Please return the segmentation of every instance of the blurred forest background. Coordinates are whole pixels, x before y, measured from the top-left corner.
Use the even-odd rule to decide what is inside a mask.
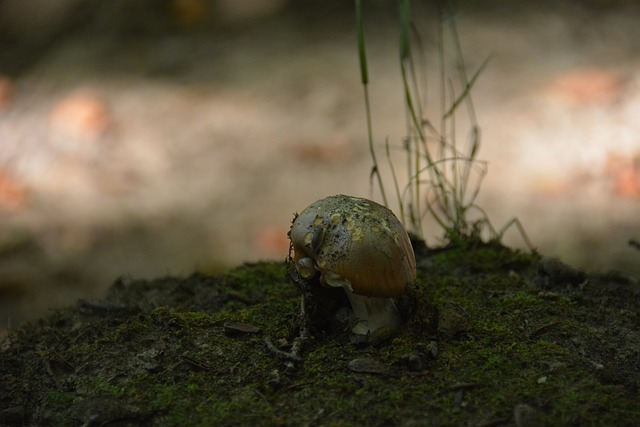
[[[353,2],[340,0],[0,0],[0,331],[80,298],[98,298],[117,277],[146,278],[214,271],[246,261],[285,259],[288,247],[286,233],[294,214],[319,197],[340,193],[371,197],[364,105],[357,58]],[[517,216],[540,252],[589,270],[616,269],[631,275],[640,275],[640,253],[627,242],[640,238],[640,3],[634,0],[498,1],[454,1],[461,41],[470,73],[490,55],[491,59],[472,91],[483,136],[479,157],[489,162],[488,174],[478,200],[497,228]],[[405,127],[398,59],[397,3],[386,0],[364,1],[374,134],[381,155],[387,138],[395,160],[402,163],[402,138]],[[425,48],[426,72],[436,53],[433,40],[436,16],[431,2],[416,2],[416,13]],[[442,231],[427,221],[428,244],[437,245]],[[524,246],[515,230],[505,234],[506,245]],[[381,172],[391,188],[391,177],[386,166]],[[430,104],[426,113],[438,114]]]

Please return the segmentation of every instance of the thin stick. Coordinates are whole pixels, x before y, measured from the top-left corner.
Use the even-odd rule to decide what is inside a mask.
[[[281,350],[275,346],[272,342],[269,337],[265,337],[264,340],[267,350],[278,358],[286,361],[290,361],[299,363],[303,362],[304,359],[291,353]]]

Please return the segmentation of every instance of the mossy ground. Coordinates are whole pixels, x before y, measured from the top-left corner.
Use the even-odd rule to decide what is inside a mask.
[[[510,250],[495,244],[479,244],[474,247],[418,251],[417,307],[398,336],[377,346],[353,346],[345,333],[315,335],[304,345],[301,363],[287,362],[266,349],[265,337],[286,352],[296,331],[300,295],[287,279],[285,263],[246,264],[217,277],[201,276],[115,283],[104,302],[83,302],[14,331],[2,345],[0,356],[0,425],[174,426],[221,425],[428,425],[451,426],[476,425],[552,425],[573,426],[606,425],[640,425],[640,403],[636,397],[640,383],[639,284],[616,275],[588,276],[559,262]],[[224,325],[231,321],[257,326],[258,332],[243,332]],[[349,364],[355,359],[366,359],[358,370]]]

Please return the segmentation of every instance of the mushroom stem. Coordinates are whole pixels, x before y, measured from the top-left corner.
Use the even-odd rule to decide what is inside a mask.
[[[352,330],[354,334],[366,335],[382,327],[390,327],[397,331],[400,327],[401,323],[400,315],[392,298],[380,298],[363,296],[355,294],[347,289],[345,291],[351,304],[356,323]]]

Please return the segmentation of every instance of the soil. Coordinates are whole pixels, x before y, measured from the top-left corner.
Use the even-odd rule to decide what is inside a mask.
[[[555,259],[509,249],[499,244],[470,241],[459,247],[430,248],[414,241],[418,267],[418,284],[399,304],[405,322],[400,333],[353,341],[347,326],[336,321],[317,328],[294,352],[300,324],[300,296],[284,262],[249,263],[215,276],[167,277],[155,280],[117,280],[103,300],[84,300],[11,332],[2,343],[0,355],[0,424],[8,426],[57,426],[334,425],[544,426],[640,425],[640,404],[636,398],[640,384],[639,282],[618,274],[589,275]]]

